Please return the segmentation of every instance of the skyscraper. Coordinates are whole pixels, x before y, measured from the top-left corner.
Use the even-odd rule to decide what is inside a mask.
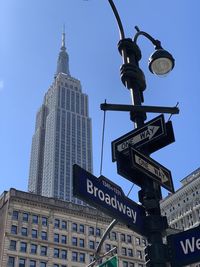
[[[91,120],[88,114],[88,96],[82,92],[80,81],[70,75],[69,66],[69,59],[65,45],[65,32],[62,35],[62,44],[57,63],[57,70],[53,82],[44,97],[43,103],[38,112],[36,117],[35,132],[32,139],[32,144],[30,165],[28,191],[45,196],[58,198],[63,200],[70,201],[80,204],[82,202],[72,197],[72,167],[75,162],[90,172],[92,172],[92,143]]]

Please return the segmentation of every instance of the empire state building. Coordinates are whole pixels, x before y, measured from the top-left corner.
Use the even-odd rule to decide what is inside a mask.
[[[43,103],[39,109],[36,116],[35,131],[32,140],[31,157],[30,164],[28,188],[29,192],[49,197],[57,198],[75,203],[82,204],[82,201],[73,197],[72,192],[72,165],[76,163],[92,173],[92,139],[91,120],[88,113],[88,96],[83,93],[80,81],[70,75],[69,66],[69,58],[66,51],[65,40],[65,32],[62,35],[62,44],[57,63],[57,69],[54,80],[44,97]]]

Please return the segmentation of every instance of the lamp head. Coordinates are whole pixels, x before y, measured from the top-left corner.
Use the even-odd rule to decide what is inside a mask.
[[[154,53],[153,52],[149,59],[149,70],[153,73],[159,76],[165,75],[169,73],[173,68],[175,64],[175,61],[171,54],[165,50],[161,48],[157,48]]]

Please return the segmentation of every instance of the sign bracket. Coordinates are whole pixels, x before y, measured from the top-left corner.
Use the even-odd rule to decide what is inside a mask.
[[[177,106],[173,107],[152,106],[131,105],[115,104],[114,104],[102,103],[100,106],[101,110],[108,111],[126,111],[140,113],[162,113],[175,114],[179,114],[179,109]]]

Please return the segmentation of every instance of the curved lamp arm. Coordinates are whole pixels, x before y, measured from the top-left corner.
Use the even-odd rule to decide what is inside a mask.
[[[117,21],[118,26],[120,35],[120,39],[124,39],[125,37],[123,26],[118,12],[114,3],[112,0],[108,0],[109,3],[112,9],[114,14]]]
[[[137,32],[134,37],[133,42],[136,43],[137,43],[137,40],[140,35],[146,36],[145,37],[149,40],[150,40],[157,50],[158,49],[162,49],[161,43],[160,41],[155,39],[149,34],[143,31],[140,31],[138,27],[136,25],[135,28],[137,31]]]

